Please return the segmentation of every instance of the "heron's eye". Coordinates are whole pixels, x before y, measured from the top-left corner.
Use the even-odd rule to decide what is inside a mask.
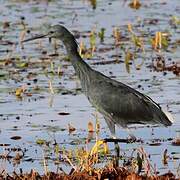
[[[54,32],[55,31],[50,31],[49,34],[53,34]]]

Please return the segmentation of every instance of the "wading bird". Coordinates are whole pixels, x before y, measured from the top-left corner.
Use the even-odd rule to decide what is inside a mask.
[[[55,38],[61,40],[65,46],[68,55],[71,61],[76,73],[80,80],[82,88],[82,90],[90,102],[103,116],[109,128],[112,135],[115,136],[115,124],[124,128],[128,128],[128,125],[135,124],[159,124],[165,126],[171,126],[172,123],[166,114],[162,110],[160,106],[149,97],[126,85],[122,83],[112,79],[93,69],[82,59],[78,52],[78,46],[74,36],[64,26],[60,25],[56,25],[51,27],[49,32],[45,35],[41,35],[22,41],[25,42],[46,37],[51,38]]]

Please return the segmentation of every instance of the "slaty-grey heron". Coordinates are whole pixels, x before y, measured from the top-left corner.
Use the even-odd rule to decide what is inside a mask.
[[[171,126],[172,123],[165,113],[162,110],[160,106],[149,97],[126,85],[122,83],[112,79],[93,69],[82,59],[78,52],[78,46],[76,41],[72,33],[67,30],[64,26],[60,25],[56,25],[51,27],[49,32],[47,34],[34,37],[23,41],[24,42],[40,38],[44,38],[46,37],[51,38],[55,38],[61,40],[65,46],[69,57],[75,70],[75,71],[81,82],[82,89],[84,93],[90,102],[103,116],[112,134],[115,135],[115,124],[124,128],[128,128],[128,125],[135,124],[160,124],[166,126]]]

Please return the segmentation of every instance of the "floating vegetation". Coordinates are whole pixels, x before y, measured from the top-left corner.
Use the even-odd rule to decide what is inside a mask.
[[[91,132],[89,133],[94,132],[93,122],[92,124],[92,122],[88,122],[88,132]]]
[[[19,136],[13,136],[9,139],[15,140],[19,140],[23,137]]]
[[[180,63],[177,63],[173,62],[170,64],[166,64],[166,60],[167,61],[163,56],[159,56],[159,55],[153,59],[153,67],[155,71],[170,71],[174,73],[175,75],[179,76],[180,74]]]
[[[153,49],[158,50],[163,49],[167,49],[168,45],[168,38],[167,40],[168,36],[167,33],[157,32],[156,31],[155,37],[151,40]]]
[[[62,116],[69,115],[71,114],[67,112],[59,112],[58,115],[64,115]]]
[[[105,32],[105,28],[101,28],[100,33],[99,31],[98,35],[100,39],[100,42],[103,43],[104,41]]]
[[[77,129],[74,127],[70,124],[68,124],[68,130],[69,134],[75,131]]]
[[[172,145],[176,146],[180,146],[180,138],[179,137],[175,139],[172,143]]]
[[[117,47],[120,43],[121,38],[121,34],[119,28],[115,27],[114,29],[113,27],[113,36],[115,40],[115,44]]]
[[[97,0],[89,0],[91,4],[93,9],[96,9],[97,5]]]
[[[17,97],[22,97],[23,93],[25,93],[26,89],[26,87],[24,86],[21,87],[16,89],[15,94]]]
[[[128,50],[125,55],[125,64],[127,72],[130,73],[130,63],[134,58],[133,59],[133,54]]]
[[[130,2],[129,5],[130,7],[134,9],[139,9],[141,6],[141,4],[139,0],[132,0],[131,4]]]

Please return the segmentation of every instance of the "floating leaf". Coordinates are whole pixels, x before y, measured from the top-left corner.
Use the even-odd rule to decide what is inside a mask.
[[[127,27],[128,25],[128,30],[129,32],[134,34],[133,30],[132,29],[132,24],[128,23]]]
[[[8,29],[10,26],[10,22],[6,21],[4,22],[3,23],[3,29]]]
[[[38,6],[35,6],[31,7],[31,13],[36,13],[40,11]]]
[[[90,155],[97,154],[99,151],[102,144],[103,146],[103,150],[104,154],[107,154],[109,152],[108,148],[107,143],[106,143],[102,140],[98,140],[100,141],[97,141],[93,147],[90,152]]]
[[[71,133],[75,131],[76,129],[76,128],[69,124],[68,125],[68,129],[69,133]]]
[[[26,87],[24,85],[22,86],[21,87],[16,89],[15,91],[15,95],[18,97],[21,97],[22,95],[22,93],[24,93],[26,89]]]
[[[167,49],[167,48],[169,45],[167,38],[168,37],[162,36],[162,45],[163,49]]]
[[[51,125],[47,126],[46,130],[49,132],[54,132],[65,131],[67,129],[63,128],[62,128],[58,126],[49,126]]]
[[[46,142],[46,140],[42,139],[37,139],[36,142],[36,144],[41,145],[45,144]]]
[[[9,139],[15,140],[19,140],[23,137],[19,136],[13,136]]]
[[[172,16],[171,20],[171,24],[175,25],[176,26],[180,25],[180,18],[176,17],[177,16]]]
[[[96,48],[96,34],[94,29],[93,29],[90,34],[90,46],[91,52],[91,56],[93,56],[93,54]]]
[[[50,73],[51,71],[54,75],[55,70],[54,69],[54,64],[51,60],[50,67]]]
[[[2,73],[1,71],[0,78],[1,79],[2,77],[2,79],[8,75],[6,73]]]
[[[22,63],[18,63],[15,65],[19,68],[23,68],[28,67],[28,63],[26,62],[20,62]]]
[[[88,132],[94,132],[93,123],[92,122],[88,122]]]
[[[135,46],[141,48],[143,51],[144,49],[144,45],[142,39],[138,37],[134,34],[133,33],[132,40]]]
[[[104,40],[105,28],[101,28],[101,30],[98,34],[99,39],[100,37],[100,42],[104,42]]]
[[[15,93],[17,97],[18,95],[18,97],[22,96],[23,90],[22,88],[17,88]]]
[[[160,48],[166,49],[167,48],[169,44],[167,38],[167,33],[157,32],[156,31],[155,37],[151,39],[151,42],[153,49],[157,50],[158,49],[162,49]]]
[[[115,44],[118,45],[120,41],[121,38],[121,34],[119,28],[115,27],[113,30],[113,36],[115,39]]]
[[[52,80],[49,80],[49,89],[51,94],[54,94],[54,88],[53,90]]]
[[[180,138],[175,138],[177,139],[173,140],[172,145],[176,146],[180,146]]]
[[[59,112],[58,115],[70,115],[70,113],[66,112]]]
[[[92,6],[93,9],[96,9],[97,4],[97,0],[90,0],[90,2]]]
[[[125,55],[125,64],[127,72],[130,73],[130,61],[133,60],[133,54],[128,50]]]
[[[90,34],[90,46],[92,50],[96,45],[96,37],[95,30],[92,30]]]
[[[26,30],[22,30],[24,31],[21,31],[19,38],[19,40],[22,46],[22,42],[25,38],[26,34]]]
[[[141,4],[139,0],[133,0],[130,4],[129,2],[129,6],[134,9],[139,9],[141,6]]]
[[[84,55],[86,51],[86,49],[83,41],[80,41],[79,49],[79,53],[82,58],[83,58]]]
[[[56,144],[54,148],[54,151],[56,155],[58,155],[60,150],[60,148],[58,144]]]
[[[100,125],[98,116],[97,111],[94,115],[96,119],[96,133],[98,134],[100,131]]]
[[[159,142],[153,142],[148,144],[151,146],[160,146],[162,144]]]
[[[168,160],[167,150],[166,148],[163,154],[163,159],[162,160],[164,165],[167,165],[168,163],[167,158]]]
[[[140,157],[140,153],[138,151],[137,156],[137,161],[138,171],[138,175],[140,173],[142,169],[143,160],[144,159]]]
[[[8,144],[6,143],[4,144],[0,144],[0,146],[10,146],[12,144]]]

